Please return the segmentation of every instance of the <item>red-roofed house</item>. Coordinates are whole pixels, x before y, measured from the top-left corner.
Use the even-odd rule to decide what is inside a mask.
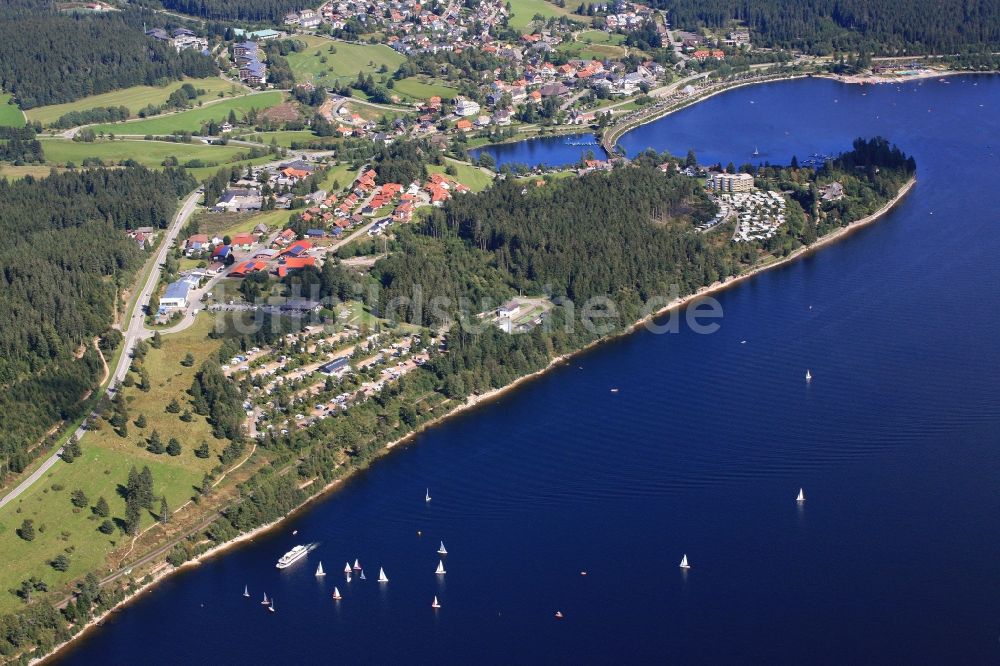
[[[232,245],[245,250],[249,250],[255,240],[254,236],[249,233],[238,233],[232,237]]]
[[[229,275],[235,277],[242,277],[247,275],[252,272],[263,271],[267,269],[267,265],[265,261],[251,260],[247,260],[236,266],[230,271]]]
[[[285,277],[290,271],[299,270],[308,266],[316,267],[316,259],[313,257],[288,257],[283,259],[277,270],[278,277]]]

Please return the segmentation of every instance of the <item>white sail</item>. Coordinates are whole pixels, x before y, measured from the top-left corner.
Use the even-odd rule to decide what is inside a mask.
[[[686,569],[690,568],[686,554],[682,557],[682,559],[680,563],[680,568]]]
[[[346,582],[351,582],[352,578],[351,574],[349,572],[346,576]]]
[[[441,607],[437,597],[435,595],[431,606],[436,609]]]
[[[381,582],[388,582],[389,579],[387,577],[382,567],[380,567],[380,569],[378,581]]]
[[[441,541],[439,548],[437,552],[441,555],[446,555],[447,551],[444,544],[443,545],[443,541]]]
[[[324,573],[322,562],[320,562],[317,568],[315,576],[320,577],[325,576],[325,571]]]
[[[260,604],[265,605],[269,604],[269,601],[266,595],[266,593],[264,593],[263,600]]]
[[[431,501],[431,497],[429,493],[429,488],[427,488],[425,492],[425,500],[426,502],[430,502]]]
[[[359,562],[359,558],[358,560],[357,557],[353,565],[353,569],[356,570],[360,571],[362,568]]]
[[[272,599],[268,607],[268,610],[273,613],[274,612],[275,612],[274,600]]]
[[[250,595],[248,591],[248,587],[246,585],[245,588],[243,595],[245,597],[249,597]]]
[[[366,580],[366,577],[363,570],[362,570],[360,574],[360,580]]]
[[[336,600],[341,600],[342,596],[337,587],[335,587],[333,593],[332,597]]]
[[[439,560],[439,564],[437,568],[435,573],[439,575],[442,575],[446,573],[443,563],[444,562]]]
[[[352,570],[352,568],[349,562],[347,562],[346,564],[345,562],[344,573],[346,574],[350,574]]]
[[[804,502],[805,500],[804,491],[801,487],[798,494],[798,495],[796,499],[798,502]]]
[[[809,369],[807,369],[805,377],[807,381],[811,381],[812,377],[811,373]]]

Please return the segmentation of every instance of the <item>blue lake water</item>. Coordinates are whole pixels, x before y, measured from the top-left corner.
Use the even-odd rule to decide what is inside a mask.
[[[830,247],[717,295],[726,315],[714,335],[638,333],[603,346],[495,401],[435,428],[270,534],[166,581],[59,658],[67,664],[292,663],[948,663],[1000,663],[1000,316],[996,304],[1000,289],[1000,77],[952,77],[949,82],[861,88],[807,80],[734,90],[626,136],[629,153],[650,145],[682,154],[692,146],[703,161],[738,161],[756,146],[771,160],[847,148],[854,136],[884,134],[917,158],[919,184],[891,214]],[[280,554],[304,540],[323,543],[307,560],[282,572],[273,567]],[[359,556],[369,580],[346,583],[338,571]],[[448,546],[445,577],[434,576],[440,539]],[[264,592],[276,599],[276,614],[265,613],[258,601]],[[381,587],[373,580],[381,564],[391,580]],[[330,575],[319,581],[312,574],[320,559]],[[693,567],[685,573],[676,564],[686,552]],[[809,498],[801,507],[793,500],[801,485]],[[344,593],[339,604],[329,598],[334,584]],[[444,607],[432,612],[434,594]]]
[[[493,145],[469,151],[472,158],[477,159],[482,152],[487,152],[493,156],[498,167],[508,164],[518,164],[534,166],[545,165],[552,167],[563,166],[577,163],[587,155],[588,151],[603,159],[606,155],[600,146],[594,134],[590,132],[565,136],[550,136],[521,142]]]

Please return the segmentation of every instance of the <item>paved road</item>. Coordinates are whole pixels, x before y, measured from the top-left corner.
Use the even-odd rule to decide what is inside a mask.
[[[162,267],[177,236],[195,209],[201,194],[196,190],[186,198],[166,231],[155,259],[153,267],[134,304],[132,312],[127,320],[123,322],[124,334],[123,351],[108,383],[108,392],[111,393],[111,387],[123,380],[131,364],[131,353],[137,341],[151,336],[151,332],[146,328],[144,318],[144,309],[153,291],[159,284]],[[44,461],[38,469],[22,481],[16,488],[0,500],[0,508],[15,500],[43,476],[58,462],[62,447]],[[84,427],[79,427],[73,435],[79,438],[85,433]],[[90,414],[87,419],[96,418],[96,414]]]

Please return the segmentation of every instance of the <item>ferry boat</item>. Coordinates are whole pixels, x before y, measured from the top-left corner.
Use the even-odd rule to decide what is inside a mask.
[[[309,548],[304,545],[296,545],[293,549],[289,551],[280,558],[276,564],[276,568],[282,569],[286,568],[303,557],[309,552]]]

